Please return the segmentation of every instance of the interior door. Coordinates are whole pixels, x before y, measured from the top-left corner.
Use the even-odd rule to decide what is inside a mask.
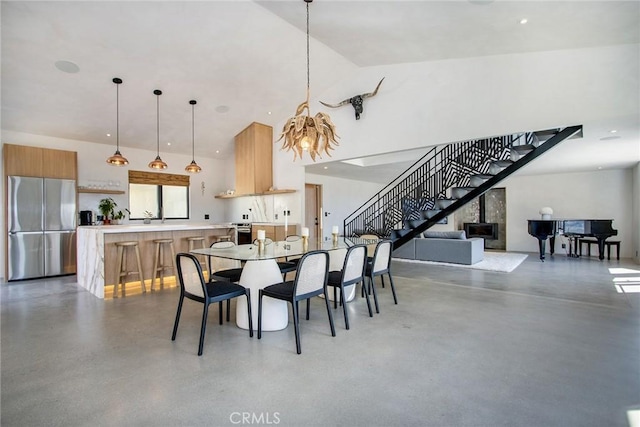
[[[309,237],[317,238],[322,236],[322,186],[315,184],[305,184],[305,223],[303,226],[309,227]]]

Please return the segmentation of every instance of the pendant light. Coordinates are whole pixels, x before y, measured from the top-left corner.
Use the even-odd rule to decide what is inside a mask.
[[[194,140],[195,142],[194,133],[194,107],[197,103],[196,100],[190,100],[189,103],[191,105],[192,113],[192,160],[190,164],[185,167],[185,171],[191,173],[198,173],[202,170],[200,166],[195,162],[194,151]]]
[[[105,161],[109,164],[115,166],[123,166],[129,163],[127,159],[120,154],[119,147],[119,86],[123,81],[119,78],[113,78],[112,82],[116,84],[116,135],[117,147],[115,153]]]
[[[335,126],[328,115],[320,111],[312,118],[309,106],[310,86],[309,20],[309,4],[314,0],[304,0],[306,4],[306,35],[307,83],[306,100],[297,107],[295,116],[288,119],[284,126],[280,137],[276,142],[284,138],[282,149],[287,151],[294,150],[294,162],[298,155],[302,160],[303,153],[307,151],[312,159],[315,163],[316,157],[320,157],[323,151],[330,156],[329,150],[333,150],[332,144],[339,145],[337,140],[338,136],[336,133]]]
[[[159,97],[163,92],[159,90],[154,90],[153,94],[154,93],[157,97],[157,155],[154,161],[151,162],[147,165],[152,169],[167,169],[167,164],[160,158],[159,151],[159,145],[160,147],[159,140]]]

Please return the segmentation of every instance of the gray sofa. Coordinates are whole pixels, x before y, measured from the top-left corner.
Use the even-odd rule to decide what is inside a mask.
[[[473,238],[467,239],[464,231],[446,231],[442,232],[434,231],[425,231],[422,237],[415,238],[393,252],[393,257],[397,258],[454,263],[470,265],[474,264],[483,260],[484,256],[484,239],[480,238]]]

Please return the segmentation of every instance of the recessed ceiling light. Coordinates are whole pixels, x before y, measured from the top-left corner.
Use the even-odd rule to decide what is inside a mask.
[[[170,146],[171,146],[171,142],[168,142],[167,145]]]
[[[328,166],[324,166],[324,169],[327,170],[328,168]]]
[[[62,60],[54,62],[55,67],[61,71],[68,73],[78,73],[80,69],[78,65],[72,62],[63,60]]]
[[[107,133],[106,136],[109,137],[112,135],[109,133]]]
[[[219,154],[221,152],[218,150],[216,150],[216,154]]]
[[[230,109],[230,107],[225,105],[221,105],[215,108],[216,113],[217,112],[220,113],[227,113]]]
[[[268,111],[268,115],[271,115],[273,113],[270,111]]]
[[[525,18],[521,19],[520,22],[519,20],[520,24],[525,24],[529,21]]]
[[[611,130],[610,129],[610,133],[617,133],[617,130],[615,129]]]
[[[598,168],[596,169],[601,170],[602,168],[602,166],[598,166]]]

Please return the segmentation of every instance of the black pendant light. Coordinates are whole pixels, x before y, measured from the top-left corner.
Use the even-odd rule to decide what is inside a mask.
[[[119,86],[123,81],[119,78],[113,78],[112,82],[116,84],[116,94],[117,92],[116,101],[116,112],[116,135],[117,147],[115,153],[105,161],[109,164],[115,166],[123,166],[129,163],[127,159],[120,154],[119,147]]]
[[[167,169],[167,164],[160,158],[159,151],[159,97],[163,92],[159,90],[154,90],[153,94],[154,93],[157,97],[157,155],[155,159],[147,165],[152,169]]]
[[[185,171],[191,173],[198,173],[202,170],[200,166],[195,162],[194,149],[195,144],[194,143],[195,140],[194,135],[194,107],[197,103],[196,100],[190,100],[189,103],[192,108],[192,160],[190,164],[185,167]]]

